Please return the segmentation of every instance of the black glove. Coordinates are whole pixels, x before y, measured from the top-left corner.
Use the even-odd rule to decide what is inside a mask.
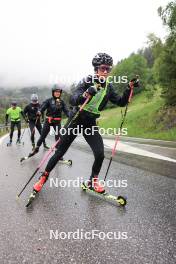
[[[92,86],[88,88],[86,92],[90,95],[93,96],[95,96],[97,92],[97,89],[96,91],[95,87]]]
[[[132,82],[134,87],[139,87],[140,85],[139,81],[139,77],[137,74],[136,77],[130,80],[130,84]]]
[[[39,110],[36,115],[39,116],[41,116],[41,112]]]
[[[61,109],[61,101],[58,97],[56,100],[56,107],[57,109]]]

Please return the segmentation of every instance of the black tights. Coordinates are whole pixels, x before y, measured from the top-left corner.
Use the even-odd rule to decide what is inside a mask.
[[[89,119],[89,120],[82,118],[84,117],[79,116],[78,118],[73,124],[69,125],[69,129],[67,126],[66,130],[67,132],[65,135],[61,136],[61,139],[58,145],[57,151],[55,153],[50,159],[46,167],[45,171],[50,172],[54,168],[58,161],[66,152],[76,137],[73,132],[70,128],[74,128],[78,125],[83,127],[83,135],[85,139],[91,148],[93,152],[94,156],[95,159],[92,168],[91,178],[92,177],[99,174],[104,158],[104,147],[102,138],[98,131],[98,130],[95,119]],[[93,135],[89,130],[87,134],[86,135],[86,128],[91,130],[92,126],[96,126],[96,129]],[[91,135],[88,135],[89,131]]]
[[[11,127],[10,136],[10,140],[12,140],[14,130],[15,126],[17,126],[18,132],[18,139],[20,139],[21,133],[21,121],[14,121],[16,122],[11,121]]]
[[[55,140],[57,141],[59,138],[60,137],[59,133],[61,126],[59,122],[59,124],[55,124],[51,123],[51,124],[47,121],[46,120],[42,129],[41,134],[41,135],[37,143],[37,146],[40,147],[43,142],[44,144],[45,140],[45,139],[50,131],[50,129],[51,125],[54,129],[56,133],[55,134]]]
[[[33,120],[29,121],[29,126],[31,133],[31,142],[34,143],[35,141],[34,134],[35,136],[35,127],[36,127],[40,135],[41,135],[42,127],[41,123],[38,121],[36,124],[35,121],[31,121]],[[45,145],[45,140],[43,142]]]

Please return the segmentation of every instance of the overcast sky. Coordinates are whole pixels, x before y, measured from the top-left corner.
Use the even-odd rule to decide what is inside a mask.
[[[92,57],[98,52],[106,52],[113,56],[114,63],[132,53],[145,45],[147,33],[153,32],[158,36],[163,38],[166,33],[161,20],[156,13],[159,6],[164,6],[170,1],[164,0],[107,0],[26,0],[0,0],[0,85],[15,86],[38,84],[49,84],[59,80],[69,83],[76,81],[85,76],[93,72],[91,64]]]

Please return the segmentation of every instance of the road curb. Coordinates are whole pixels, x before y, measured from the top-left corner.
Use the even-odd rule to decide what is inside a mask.
[[[153,158],[130,153],[123,152],[118,150],[113,160],[114,161],[121,163],[138,168],[148,171],[160,174],[160,175],[165,176],[171,178],[175,178],[176,180],[176,173],[175,175],[176,167],[176,163],[175,163],[168,161]],[[91,152],[90,146],[77,143],[73,143],[72,146],[77,149],[88,152]],[[105,158],[110,159],[111,154],[111,150],[105,147]]]
[[[120,139],[121,142],[131,142],[141,144],[146,144],[159,146],[164,147],[176,148],[176,142],[174,141],[169,141],[159,140],[151,139],[139,138],[127,137],[121,136]],[[110,139],[114,140],[115,138],[115,136],[108,136],[106,135],[102,137],[105,139]]]
[[[7,134],[0,136],[0,145],[1,145],[3,141],[8,135],[8,132]]]

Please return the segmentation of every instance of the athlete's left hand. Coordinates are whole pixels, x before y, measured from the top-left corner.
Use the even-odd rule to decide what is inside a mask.
[[[139,77],[137,74],[136,77],[130,80],[129,85],[129,86],[132,90],[134,87],[139,87],[140,85],[139,81]]]

